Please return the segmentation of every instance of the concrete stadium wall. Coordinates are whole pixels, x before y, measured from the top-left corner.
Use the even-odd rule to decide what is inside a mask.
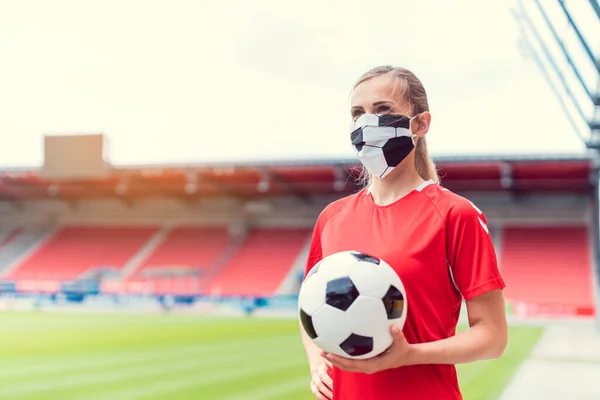
[[[69,204],[61,201],[37,201],[23,202],[17,207],[9,203],[0,203],[0,223],[3,227],[37,225],[52,226],[72,224],[85,224],[118,225],[122,224],[183,225],[189,224],[200,225],[215,225],[230,224],[234,226],[285,226],[312,227],[317,217],[324,207],[336,198],[318,198],[310,205],[293,198],[280,198],[266,201],[247,201],[227,199],[206,200],[188,204],[172,199],[150,199],[129,204],[116,200],[88,201]],[[475,203],[485,214],[491,227],[499,227],[512,224],[591,224],[592,220],[591,198],[583,195],[544,195],[512,196],[507,194],[489,193],[461,193]]]

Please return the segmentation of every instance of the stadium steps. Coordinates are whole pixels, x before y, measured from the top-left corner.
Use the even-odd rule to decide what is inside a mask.
[[[250,231],[246,240],[239,250],[223,268],[210,284],[210,294],[225,296],[270,296],[274,295],[298,257],[305,244],[309,229],[280,228],[256,228]]]
[[[593,309],[593,286],[590,238],[586,227],[582,226],[572,227],[508,227],[503,230],[502,251],[502,272],[507,285],[505,292],[507,300],[514,304],[525,304],[542,307],[571,307],[584,313]]]
[[[306,242],[294,263],[276,291],[277,295],[285,296],[290,295],[297,295],[300,289],[301,283],[301,278],[305,271],[312,238],[312,233],[308,233],[306,237]]]
[[[55,229],[47,227],[26,227],[21,229],[9,242],[5,243],[0,250],[0,268],[3,279],[16,269],[22,261],[41,247],[53,236]]]
[[[21,228],[0,228],[0,249],[1,251],[3,247],[7,245],[17,237],[19,236],[21,232]]]
[[[200,289],[203,293],[207,293],[210,290],[212,283],[221,272],[242,247],[246,241],[248,233],[244,232],[245,233],[239,233],[231,237],[225,249],[211,267],[207,270],[202,279],[202,283]]]
[[[142,266],[145,261],[154,253],[170,234],[172,229],[168,226],[162,228],[151,237],[141,250],[134,255],[123,267],[121,271],[120,279],[126,279],[129,277],[134,275]]]
[[[129,291],[145,291],[154,293],[187,295],[200,293],[205,280],[210,279],[211,274],[227,261],[230,254],[236,250],[239,245],[236,240],[231,238],[225,226],[216,227],[183,226],[173,228],[169,233],[141,264],[137,270],[129,276],[125,284]]]

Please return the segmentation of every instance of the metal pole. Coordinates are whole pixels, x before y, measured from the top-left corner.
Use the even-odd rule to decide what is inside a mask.
[[[567,62],[576,76],[587,95],[593,102],[593,95],[588,87],[586,83],[572,59],[562,40],[558,34],[555,28],[552,24],[539,0],[534,0],[534,1],[538,8],[548,28],[552,34],[556,42],[560,48]]]
[[[600,75],[600,63],[597,61],[595,56],[590,47],[581,33],[577,25],[573,19],[570,13],[565,5],[565,0],[557,0],[564,13],[569,23],[573,29],[579,40],[581,44],[594,66]]]
[[[588,119],[581,106],[571,91],[570,86],[565,79],[564,75],[551,54],[544,41],[536,29],[523,5],[521,0],[518,0],[518,3],[521,20],[525,22],[529,30],[533,35],[538,43],[544,55],[560,81],[567,96],[568,96],[580,117],[587,123]]]

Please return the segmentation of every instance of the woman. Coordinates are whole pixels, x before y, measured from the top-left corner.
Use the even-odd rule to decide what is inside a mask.
[[[449,400],[462,399],[454,365],[501,357],[507,344],[507,328],[503,293],[504,283],[498,269],[495,253],[484,215],[474,204],[438,185],[437,171],[428,155],[425,139],[431,120],[426,93],[420,80],[407,69],[384,66],[372,69],[363,75],[354,87],[351,99],[352,128],[351,138],[368,175],[368,186],[358,193],[339,200],[326,207],[318,218],[313,235],[306,272],[325,256],[344,250],[357,250],[383,259],[395,269],[405,284],[409,304],[407,321],[402,331],[391,327],[394,343],[384,354],[369,360],[351,360],[323,352],[303,333],[303,340],[312,373],[311,390],[317,399],[356,400],[394,399],[411,400]],[[455,335],[462,299],[466,301],[469,329]]]

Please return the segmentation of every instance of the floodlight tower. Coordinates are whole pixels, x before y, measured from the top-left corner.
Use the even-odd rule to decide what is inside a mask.
[[[590,177],[593,188],[593,234],[595,298],[597,326],[600,332],[600,48],[597,47],[600,30],[600,0],[516,0],[516,8],[512,11],[521,31],[521,43],[528,57],[532,58],[537,64],[564,111],[573,129],[585,144],[592,158],[593,171]]]

